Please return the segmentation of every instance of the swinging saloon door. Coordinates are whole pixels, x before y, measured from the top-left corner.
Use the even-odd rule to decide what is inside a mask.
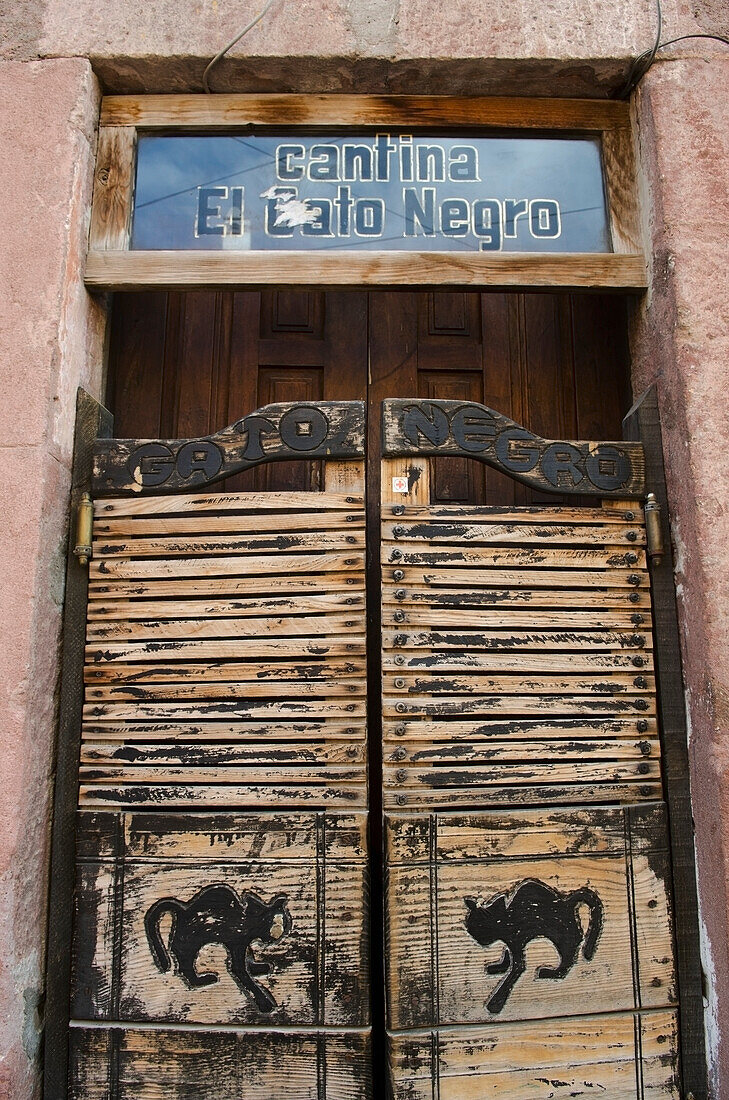
[[[622,328],[620,300],[560,295],[268,292],[125,295],[115,305],[111,386],[118,438],[96,443],[77,843],[68,1083],[73,1100],[157,1100],[160,1095],[267,1100],[285,1091],[312,1100],[365,1100],[388,1087],[399,1100],[592,1095],[677,1097],[677,1032],[667,839],[656,711],[649,581],[637,447],[630,451],[634,480],[611,484],[626,468],[612,451],[570,453],[567,439],[618,439],[626,383],[624,349],[605,332]],[[559,441],[529,465],[544,437]]]

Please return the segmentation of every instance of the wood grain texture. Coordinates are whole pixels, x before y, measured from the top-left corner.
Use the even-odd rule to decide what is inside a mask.
[[[206,486],[268,462],[288,460],[328,458],[342,460],[362,458],[364,451],[364,406],[362,402],[319,402],[315,404],[287,402],[264,406],[223,430],[201,438],[165,440],[141,439],[99,440],[94,452],[93,496],[112,496],[116,494],[166,493]]]
[[[131,221],[135,167],[136,129],[132,126],[107,128],[103,126],[99,129],[89,241],[89,249],[102,251],[128,249]]]
[[[641,448],[635,444],[546,440],[492,409],[475,402],[433,400],[427,401],[393,399],[383,402],[383,455],[389,457],[413,455],[451,455],[481,461],[520,482],[548,493],[624,498],[645,495],[644,456]]]
[[[560,1100],[597,1095],[609,1096],[611,1100],[678,1100],[680,1093],[678,1075],[678,1014],[670,1010],[636,1014],[620,1013],[536,1023],[524,1023],[395,1034],[390,1037],[389,1062],[393,1100],[533,1100],[538,1097]]]
[[[117,1100],[188,1100],[192,1081],[196,1100],[269,1100],[283,1089],[297,1100],[368,1100],[371,1096],[371,1055],[369,1030],[247,1031],[144,1030],[134,1027],[109,1029],[76,1026],[70,1031],[71,1071],[68,1100],[107,1100],[111,1094]]]
[[[628,808],[552,810],[541,814],[501,811],[459,819],[466,831],[460,835],[458,817],[436,814],[388,819],[388,848],[386,953],[388,977],[388,1026],[393,1030],[579,1015],[585,1011],[610,1012],[669,1006],[676,1003],[666,828],[661,806]],[[501,958],[505,944],[510,950],[509,963],[500,970],[485,970]],[[501,834],[515,837],[505,850],[489,841]],[[539,967],[554,968],[562,959],[564,973],[539,973]],[[540,901],[519,902],[534,892]],[[440,837],[441,823],[448,832],[444,843]]]
[[[522,287],[643,290],[648,284],[646,262],[643,254],[604,254],[504,253],[495,258],[487,253],[355,252],[308,253],[296,252],[194,252],[108,250],[88,252],[84,280],[90,290],[127,291],[146,289],[174,289],[278,286],[327,288],[371,286],[384,287]]]
[[[366,816],[362,815],[217,815],[213,817],[80,813],[78,821],[77,925],[74,945],[73,1016],[81,1020],[274,1027],[367,1026],[369,1019],[367,988]],[[210,914],[193,932],[187,913]],[[255,915],[263,905],[277,915]],[[199,982],[201,973],[215,976]]]
[[[376,96],[363,95],[223,94],[213,96],[185,94],[169,95],[105,96],[102,102],[101,126],[132,126],[146,128],[234,128],[244,125],[316,125],[428,127],[439,124],[455,127],[501,126],[510,128],[583,129],[597,131],[629,124],[627,104],[618,101],[538,98],[423,96],[414,95]]]

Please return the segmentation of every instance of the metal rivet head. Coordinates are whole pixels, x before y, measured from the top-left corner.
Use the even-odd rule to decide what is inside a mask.
[[[633,522],[635,518],[635,514],[633,510],[629,510],[625,512],[625,518],[627,522]]]
[[[645,620],[643,615],[639,613],[636,613],[631,616],[631,622],[636,625],[641,625]]]
[[[393,617],[394,621],[399,623],[405,621],[405,612],[401,610],[394,611]]]
[[[396,736],[403,736],[406,731],[406,727],[404,723],[400,723],[395,726],[394,732]]]
[[[398,713],[402,713],[406,712],[407,708],[404,702],[397,703],[395,708]]]
[[[345,541],[349,544],[353,544],[356,542],[356,538],[353,536],[347,536]]]
[[[404,505],[394,505],[392,508],[392,514],[396,516],[400,516],[404,514]]]
[[[647,681],[646,676],[640,675],[634,678],[633,683],[635,687],[642,688],[647,688]]]
[[[404,599],[406,595],[406,591],[401,588],[395,591],[395,595],[396,599],[400,600]]]
[[[626,536],[627,540],[631,542],[636,542],[638,538],[638,533],[635,531],[629,531]]]
[[[645,645],[645,638],[638,634],[633,634],[630,639],[630,644],[641,647]]]
[[[649,773],[650,767],[648,763],[642,762],[638,765],[638,773],[644,775]]]
[[[650,743],[644,740],[638,743],[638,747],[643,756],[648,756],[651,754],[651,748]]]
[[[405,532],[405,528],[397,524],[393,529],[393,533],[396,538],[402,536]]]
[[[640,794],[645,797],[649,796],[651,792],[650,786],[646,785],[642,785],[640,788]]]
[[[635,703],[636,708],[644,711],[649,709],[650,705],[647,699],[643,698],[639,698]]]
[[[397,582],[403,580],[404,576],[404,571],[400,569],[396,569],[393,573],[393,579]]]
[[[635,574],[630,574],[627,579],[629,584],[633,586],[636,586],[640,584],[640,577]]]
[[[392,755],[392,760],[399,761],[405,759],[407,754],[405,748],[398,748]]]
[[[393,549],[390,555],[390,560],[400,560],[403,556],[401,551],[397,549]]]
[[[636,667],[643,667],[646,663],[645,659],[640,656],[634,656],[632,659],[632,664]]]
[[[638,732],[642,733],[646,732],[648,728],[648,724],[646,720],[642,719],[637,722],[636,727]]]
[[[407,773],[406,769],[399,769],[396,773],[396,778],[398,782],[403,783],[407,778]]]
[[[402,794],[398,794],[396,797],[396,803],[399,805],[405,805],[407,800],[406,796]]]
[[[631,603],[637,603],[640,599],[640,594],[635,591],[630,593],[628,598]]]
[[[625,560],[627,564],[631,565],[636,564],[638,560],[638,556],[633,552],[628,552],[625,556]]]
[[[407,635],[399,634],[394,637],[393,644],[397,647],[404,646],[407,641]]]
[[[397,665],[401,665],[405,664],[405,657],[402,655],[397,655],[395,658],[395,664]]]
[[[394,681],[395,688],[403,688],[405,685],[405,679],[402,677],[396,677]]]

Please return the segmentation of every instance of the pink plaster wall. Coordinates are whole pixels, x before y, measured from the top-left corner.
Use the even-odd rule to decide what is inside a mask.
[[[37,1095],[39,1030],[44,965],[48,848],[57,680],[57,661],[65,554],[65,533],[76,385],[99,392],[104,313],[83,289],[82,272],[98,92],[89,63],[81,59],[28,63],[0,63],[0,195],[13,205],[3,213],[0,237],[0,393],[0,440],[3,476],[0,483],[0,583],[4,640],[0,650],[0,963],[0,1097],[23,1100]]]
[[[726,123],[729,100],[729,58],[718,50],[705,59],[658,63],[643,82],[636,104],[646,192],[644,197],[652,250],[652,288],[636,320],[634,334],[635,386],[637,394],[655,380],[659,392],[677,564],[677,580],[690,731],[691,785],[698,857],[701,914],[705,929],[703,950],[708,994],[707,1026],[715,1098],[729,1096],[729,463],[729,317],[726,306],[729,289],[729,130]]]

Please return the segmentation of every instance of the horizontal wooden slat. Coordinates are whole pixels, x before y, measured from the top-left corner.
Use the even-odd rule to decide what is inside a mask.
[[[367,693],[365,680],[347,682],[325,681],[293,681],[289,680],[257,682],[197,682],[193,679],[189,682],[174,682],[166,684],[138,684],[118,686],[112,685],[99,687],[87,686],[85,698],[88,703],[110,701],[157,701],[170,700],[179,701],[202,700],[248,699],[258,697],[296,700],[306,698],[364,697]]]
[[[363,495],[314,492],[214,493],[202,492],[197,494],[183,494],[121,498],[99,498],[94,501],[94,513],[97,518],[120,516],[164,516],[181,513],[191,515],[210,512],[265,512],[269,511],[287,513],[299,511],[306,513],[315,510],[331,511],[336,510],[350,511],[354,508],[364,508]]]
[[[365,710],[364,700],[359,699],[335,701],[325,700],[301,700],[284,699],[271,702],[261,702],[253,700],[215,701],[209,703],[163,702],[156,703],[104,704],[88,703],[84,705],[83,712],[85,721],[94,720],[170,721],[178,718],[183,721],[198,719],[270,718],[276,719],[313,717],[318,718],[330,717],[342,719],[364,716]]]
[[[576,675],[522,675],[516,674],[493,677],[479,671],[474,672],[467,668],[462,674],[454,673],[447,675],[415,673],[400,674],[396,671],[386,671],[383,675],[383,691],[389,696],[407,696],[411,694],[437,695],[450,693],[516,695],[525,692],[540,694],[592,695],[616,697],[629,693],[642,693],[655,692],[655,680],[653,676],[621,674],[587,677]]]
[[[181,538],[141,538],[130,541],[109,542],[94,538],[93,553],[96,559],[106,559],[114,557],[187,557],[197,555],[282,553],[287,552],[318,553],[324,550],[350,550],[364,547],[364,532],[360,530],[349,532],[292,532],[277,535],[273,532],[259,535],[251,534],[246,537],[220,536]]]
[[[95,602],[100,600],[151,599],[196,598],[249,597],[256,593],[286,597],[291,595],[335,592],[353,594],[365,590],[364,562],[360,560],[348,573],[326,572],[310,575],[283,575],[270,569],[257,575],[239,575],[199,576],[188,579],[168,578],[132,580],[106,580],[101,573],[89,585],[89,612],[92,613]],[[200,559],[193,559],[192,565],[200,573]],[[148,569],[151,563],[145,562],[144,567]]]
[[[248,514],[242,515],[228,511],[215,515],[199,514],[148,518],[130,517],[107,519],[97,519],[94,524],[94,535],[99,538],[110,538],[150,536],[168,537],[186,534],[201,535],[213,532],[218,533],[317,531],[363,528],[365,520],[364,512],[322,511],[317,512]]]
[[[343,593],[303,595],[298,598],[268,596],[255,599],[192,601],[167,600],[121,601],[96,601],[90,605],[88,616],[89,620],[170,619],[208,619],[228,617],[238,618],[256,616],[328,613],[334,611],[352,610],[364,607],[365,598],[363,593]]]
[[[349,634],[341,635],[321,635],[314,639],[297,636],[273,638],[265,637],[226,640],[196,641],[168,640],[121,644],[106,643],[101,647],[87,647],[87,660],[93,663],[102,663],[118,660],[124,662],[148,662],[151,657],[158,655],[163,659],[175,657],[185,660],[213,660],[250,657],[261,658],[269,655],[275,658],[288,656],[295,657],[307,656],[326,657],[349,655],[365,655],[365,635]]]
[[[519,739],[528,741],[561,739],[567,736],[571,738],[614,737],[622,738],[653,737],[657,736],[657,725],[655,717],[649,713],[645,720],[624,717],[541,719],[506,719],[494,721],[449,721],[444,729],[445,723],[405,716],[383,721],[385,739],[432,743],[442,740],[461,740],[466,744],[478,741],[507,738],[511,740]],[[645,729],[636,727],[638,721],[645,724]]]
[[[363,675],[366,667],[364,659],[359,658],[336,662],[312,659],[292,662],[278,661],[222,662],[190,664],[166,663],[159,661],[144,665],[85,666],[84,677],[87,683],[157,683],[178,682],[181,678],[192,679],[199,683],[230,682],[249,682],[264,683],[271,680],[291,680],[324,681]]]
[[[328,782],[321,784],[287,786],[283,784],[266,786],[252,782],[248,784],[201,785],[189,784],[137,784],[125,787],[115,784],[80,784],[78,805],[85,807],[174,808],[199,810],[205,808],[247,809],[319,806],[330,808],[365,808],[367,791],[365,784],[343,784]]]
[[[649,713],[655,713],[654,699],[641,696],[626,696],[620,697],[556,695],[552,696],[535,694],[522,696],[502,694],[486,695],[427,696],[419,697],[407,696],[394,699],[384,696],[383,701],[383,714],[389,716],[436,716],[443,718],[460,715],[472,715],[507,714],[516,717],[535,714],[572,716],[577,715],[634,715],[638,718]]]
[[[639,546],[635,551],[614,548],[598,549],[578,549],[569,547],[543,546],[528,548],[512,547],[444,546],[429,549],[426,544],[403,541],[383,542],[381,549],[382,562],[395,568],[411,565],[424,566],[435,566],[439,568],[469,566],[532,569],[578,570],[597,569],[624,569],[629,565],[625,554],[634,554],[637,560],[630,564],[630,571],[645,568],[645,555]],[[537,583],[532,576],[531,585]]]
[[[260,744],[213,742],[198,743],[175,739],[172,743],[136,742],[133,747],[114,741],[82,741],[81,764],[90,767],[104,765],[111,767],[118,765],[143,769],[169,767],[226,769],[232,766],[242,766],[267,768],[278,765],[298,765],[361,764],[365,762],[366,747],[363,741],[346,740],[342,741],[330,740],[323,744],[309,745],[296,743]],[[218,778],[227,778],[227,771]]]
[[[299,555],[291,555],[272,553],[266,556],[252,556],[220,557],[209,555],[201,557],[170,559],[166,558],[142,560],[136,559],[109,559],[101,561],[92,558],[90,565],[90,578],[106,580],[111,578],[128,579],[202,577],[233,577],[261,573],[273,589],[272,576],[282,574],[286,575],[294,572],[319,574],[328,572],[363,571],[364,567],[363,555],[356,552],[350,555],[334,553],[303,553]]]
[[[422,809],[420,810],[471,808],[552,805],[635,803],[660,799],[663,793],[661,783],[654,781],[616,782],[599,781],[591,783],[539,784],[516,786],[508,781],[504,786],[482,787],[455,787],[412,789],[384,789],[383,804],[386,810]]]
[[[329,718],[321,722],[313,718],[296,721],[248,721],[242,722],[217,720],[158,722],[89,720],[82,726],[82,735],[85,741],[114,740],[131,743],[193,739],[197,741],[224,741],[239,740],[249,742],[294,742],[313,741],[322,743],[343,738],[359,741],[365,738],[366,728],[364,718],[348,718],[345,723]]]
[[[564,655],[541,650],[522,653],[487,653],[471,651],[414,651],[400,652],[394,650],[383,652],[383,668],[390,670],[416,670],[420,672],[464,672],[468,670],[487,673],[517,672],[542,673],[565,673]],[[636,653],[608,652],[569,652],[569,671],[573,673],[606,673],[613,670],[631,671],[635,673],[653,670],[653,659],[651,651],[644,650]]]
[[[429,567],[408,566],[397,562],[386,564],[383,569],[383,578],[388,590],[403,587],[426,585],[433,590],[458,588],[475,589],[504,589],[512,591],[516,600],[520,589],[534,590],[562,588],[575,589],[602,589],[619,588],[639,591],[648,587],[649,577],[646,569],[638,565],[630,566],[623,562],[618,566],[608,568],[601,562],[596,569],[589,569],[589,561],[584,569],[569,570],[553,568],[549,559],[521,568],[523,561],[505,561],[502,568],[490,568],[487,563],[471,570],[446,563],[442,569],[438,563]],[[404,576],[394,577],[396,571]]]
[[[546,759],[558,761],[609,760],[642,760],[647,757],[660,758],[660,744],[658,740],[616,738],[608,740],[578,739],[571,740],[554,738],[547,743],[513,740],[480,742],[446,741],[447,731],[444,731],[444,739],[421,746],[403,745],[401,739],[395,738],[385,741],[384,761],[393,766],[402,767],[414,764],[462,764],[466,766],[488,762],[493,764],[528,762],[540,763]]]
[[[476,608],[466,606],[459,608],[428,607],[400,608],[385,606],[382,613],[383,628],[401,625],[404,630],[427,623],[431,628],[454,627],[466,629],[471,627],[515,630],[526,629],[534,630],[567,628],[593,630],[637,630],[650,629],[652,624],[648,617],[638,614],[642,622],[635,624],[631,621],[637,613],[628,604],[626,608],[602,610],[595,608],[580,610],[573,608],[546,609],[537,607],[527,610]]]
[[[639,634],[622,633],[615,631],[546,631],[542,632],[516,631],[419,631],[409,628],[402,630],[383,630],[383,647],[404,650],[423,648],[441,648],[501,650],[533,650],[538,649],[570,651],[584,649],[620,650],[650,648],[652,644],[651,633],[643,629]]]
[[[419,767],[413,763],[405,767],[386,764],[383,770],[385,786],[399,790],[409,788],[426,788],[436,792],[448,789],[485,787],[490,786],[528,787],[533,784],[542,785],[603,782],[612,783],[632,780],[638,782],[658,781],[660,777],[660,762],[652,758],[640,762],[628,760],[598,760],[589,758],[578,761],[553,761],[544,759],[532,763],[514,762],[486,765],[461,761],[458,766]]]
[[[382,589],[383,604],[422,609],[422,614],[427,614],[429,608],[443,608],[466,609],[476,607],[507,608],[510,614],[521,607],[549,608],[600,609],[621,608],[632,613],[651,607],[648,589],[636,590],[632,587],[614,588],[522,588],[516,587],[486,588],[448,587],[418,586],[408,587],[395,583],[384,583]]]
[[[625,503],[607,501],[601,506],[590,506],[584,507],[539,505],[505,507],[490,505],[437,504],[421,505],[406,504],[389,508],[383,505],[383,519],[389,522],[389,514],[396,507],[404,509],[395,513],[399,518],[391,521],[395,523],[409,523],[416,519],[428,522],[435,520],[449,520],[456,523],[465,521],[470,524],[487,523],[536,524],[540,526],[553,523],[562,526],[566,524],[644,524],[644,512],[639,502]]]
[[[246,638],[264,635],[269,638],[297,635],[315,639],[324,634],[331,635],[356,631],[364,626],[363,616],[351,613],[347,615],[322,614],[298,617],[278,617],[262,615],[256,618],[182,619],[155,621],[90,621],[87,628],[87,640],[90,645],[102,641],[127,639],[183,639],[187,641],[208,638]]]
[[[260,786],[335,783],[357,783],[363,780],[362,769],[356,765],[330,764],[326,766],[310,766],[302,761],[302,765],[268,766],[261,764],[242,767],[234,764],[203,766],[193,764],[177,767],[170,764],[155,766],[151,763],[136,763],[132,766],[112,763],[81,766],[80,775],[82,783],[102,783],[115,782],[122,786],[165,782],[173,784],[180,783],[211,785],[235,784],[240,785],[251,781]]]
[[[424,518],[418,523],[407,522],[404,517],[398,520],[382,522],[382,535],[386,546],[390,540],[396,542],[421,540],[435,546],[442,544],[483,544],[528,546],[559,545],[573,546],[610,545],[622,543],[639,546],[645,544],[644,528],[637,524],[625,526],[618,524],[605,525],[496,523],[474,523],[446,521],[445,520],[429,522]]]

